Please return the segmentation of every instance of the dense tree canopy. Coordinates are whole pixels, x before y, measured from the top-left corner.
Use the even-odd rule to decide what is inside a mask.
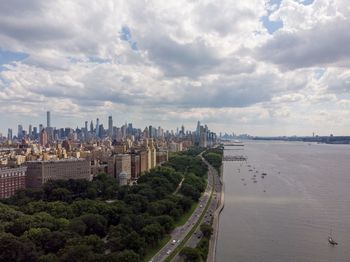
[[[206,185],[205,176],[207,170],[206,166],[197,155],[201,150],[193,148],[190,152],[175,154],[164,166],[155,168],[144,174],[139,178],[136,185],[120,187],[115,179],[105,174],[100,174],[90,182],[85,180],[49,181],[39,189],[30,189],[20,190],[12,198],[4,200],[0,204],[0,261],[130,261],[142,261],[150,248],[158,245],[161,239],[173,230],[175,222],[190,209],[194,201],[198,200]]]
[[[213,148],[209,149],[203,153],[203,157],[214,167],[218,170],[219,174],[220,172],[220,168],[222,164],[223,149],[221,148]]]

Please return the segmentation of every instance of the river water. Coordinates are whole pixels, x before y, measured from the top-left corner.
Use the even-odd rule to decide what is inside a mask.
[[[221,262],[248,262],[257,261],[262,262],[317,261],[350,261],[350,145],[337,145],[315,144],[292,142],[245,142],[245,147],[226,147],[223,155],[243,155],[247,157],[247,162],[228,161],[224,163],[225,203],[225,207],[220,217],[219,235],[217,244],[216,261]],[[340,245],[334,247],[329,244],[327,238],[330,233]],[[261,173],[267,174],[263,179]]]

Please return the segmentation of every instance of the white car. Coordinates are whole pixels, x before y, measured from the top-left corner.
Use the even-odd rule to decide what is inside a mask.
[[[175,244],[177,242],[174,238],[172,241],[172,244]]]
[[[168,251],[165,253],[169,255],[171,252],[171,250],[166,250]]]

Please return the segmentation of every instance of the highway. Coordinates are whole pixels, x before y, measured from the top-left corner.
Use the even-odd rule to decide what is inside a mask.
[[[220,203],[220,201],[222,186],[217,170],[210,165],[204,158],[203,161],[207,164],[209,168],[208,173],[208,180],[210,179],[212,181],[212,185],[214,185],[212,198],[208,208],[204,215],[202,220],[199,224],[194,233],[188,240],[185,245],[186,247],[190,247],[195,248],[201,239],[202,238],[202,234],[200,228],[200,224],[205,223],[211,223],[215,210],[217,209]],[[177,256],[171,261],[180,261],[180,257],[178,253]]]
[[[213,185],[213,181],[216,181],[214,174],[218,175],[216,171],[202,156],[202,160],[208,165],[208,181],[207,186],[204,192],[200,198],[199,202],[197,207],[188,220],[185,224],[179,227],[175,228],[171,234],[171,240],[149,261],[156,262],[160,262],[165,260],[171,253],[181,242],[196,224],[204,210],[204,209],[208,202],[212,191]],[[214,211],[211,205],[207,212],[205,220],[210,222],[211,217]],[[212,212],[209,215],[209,209]]]
[[[218,172],[200,155],[202,159],[208,166],[208,181],[206,189],[199,200],[199,204],[191,216],[185,224],[181,226],[174,229],[171,234],[171,240],[149,261],[156,262],[160,262],[165,260],[184,239],[187,235],[197,224],[203,213],[205,208],[208,203],[211,194],[213,193],[212,197],[207,210],[203,216],[199,224],[204,223],[210,223],[213,215],[217,207],[220,200],[221,187],[221,183],[219,179]],[[195,232],[188,240],[185,244],[185,246],[195,247],[200,240],[201,236],[200,228],[198,225]],[[176,261],[179,259],[178,253],[172,261]]]

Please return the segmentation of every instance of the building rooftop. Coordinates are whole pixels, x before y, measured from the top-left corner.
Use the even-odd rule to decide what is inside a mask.
[[[55,159],[45,160],[41,160],[27,161],[27,163],[44,163],[61,162],[73,162],[82,161],[86,161],[86,159],[84,158],[67,158],[65,159]]]

